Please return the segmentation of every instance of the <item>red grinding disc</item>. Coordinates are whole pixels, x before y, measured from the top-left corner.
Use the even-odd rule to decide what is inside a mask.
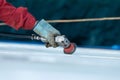
[[[76,48],[76,44],[75,43],[71,43],[69,47],[65,48],[64,49],[64,53],[67,54],[71,54],[75,52]]]

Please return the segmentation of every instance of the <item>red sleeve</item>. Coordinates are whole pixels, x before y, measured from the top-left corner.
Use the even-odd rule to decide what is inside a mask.
[[[25,30],[29,30],[33,29],[34,25],[36,21],[34,17],[27,11],[27,8],[25,8],[21,7],[17,8],[10,4],[11,3],[6,2],[6,0],[0,0],[0,20],[4,22],[13,28],[17,30],[20,28],[27,29]]]

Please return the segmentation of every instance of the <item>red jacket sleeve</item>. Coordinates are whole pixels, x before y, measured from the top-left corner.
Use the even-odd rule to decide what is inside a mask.
[[[17,8],[10,4],[11,3],[6,2],[6,0],[0,0],[0,20],[4,22],[13,28],[17,30],[20,28],[27,29],[25,30],[29,30],[33,29],[34,25],[36,21],[36,20],[27,10],[27,8],[21,7]]]

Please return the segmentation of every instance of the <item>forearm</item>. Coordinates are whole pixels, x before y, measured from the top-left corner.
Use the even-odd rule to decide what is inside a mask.
[[[25,8],[21,7],[17,8],[7,2],[5,1],[7,0],[0,0],[0,20],[4,22],[13,28],[17,30],[20,28],[27,29],[25,30],[29,30],[33,29],[34,25],[36,21],[36,20],[27,10],[27,8]]]

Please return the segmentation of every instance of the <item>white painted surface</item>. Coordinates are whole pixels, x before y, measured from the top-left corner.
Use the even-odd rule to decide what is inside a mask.
[[[0,80],[120,80],[120,51],[109,50],[101,49],[95,49],[81,48],[77,48],[76,52],[72,55],[67,55],[62,52],[62,48],[54,48],[56,49],[50,48],[45,48],[45,47],[41,45],[29,44],[20,44],[0,42]]]

